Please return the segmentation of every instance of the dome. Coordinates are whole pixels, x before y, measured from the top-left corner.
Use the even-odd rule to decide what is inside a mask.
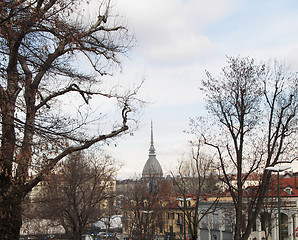
[[[149,156],[149,158],[146,162],[143,169],[142,176],[144,178],[159,178],[163,177],[163,172],[160,164],[156,158],[155,156]]]
[[[161,166],[159,162],[156,158],[155,150],[154,146],[153,137],[153,132],[152,121],[151,124],[151,140],[149,152],[149,157],[145,164],[143,169],[142,176],[144,178],[162,178],[163,176],[163,172]]]

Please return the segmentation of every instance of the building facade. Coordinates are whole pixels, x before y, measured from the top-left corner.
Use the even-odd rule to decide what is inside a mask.
[[[280,209],[281,215],[281,234],[282,240],[297,240],[298,238],[298,173],[286,173],[285,175],[280,177],[280,197],[281,205]],[[277,176],[273,174],[271,185],[268,193],[264,202],[264,205],[261,212],[259,217],[254,225],[253,230],[250,237],[250,240],[264,240],[266,239],[271,240],[278,239],[279,235],[278,210],[278,203]]]

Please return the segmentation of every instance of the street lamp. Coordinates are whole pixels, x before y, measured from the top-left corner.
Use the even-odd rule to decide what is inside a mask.
[[[281,212],[280,195],[280,189],[279,172],[280,172],[284,171],[290,168],[290,166],[282,166],[278,168],[274,167],[266,167],[265,170],[270,171],[277,172],[278,174],[278,218],[279,234],[279,240],[281,240]]]

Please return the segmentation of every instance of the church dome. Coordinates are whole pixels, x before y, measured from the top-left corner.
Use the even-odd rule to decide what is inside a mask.
[[[149,156],[149,158],[146,162],[143,169],[142,176],[144,178],[159,178],[163,177],[163,172],[160,164],[156,158],[155,156]]]
[[[162,178],[163,176],[163,172],[161,166],[159,162],[156,158],[156,156],[153,139],[153,132],[152,121],[151,123],[151,140],[149,152],[149,157],[145,164],[143,169],[142,176],[144,178]]]

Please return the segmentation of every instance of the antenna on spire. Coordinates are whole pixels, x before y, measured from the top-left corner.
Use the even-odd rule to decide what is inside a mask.
[[[155,151],[153,137],[153,123],[151,119],[151,139],[149,152],[149,156],[153,156],[151,155],[155,156]]]

